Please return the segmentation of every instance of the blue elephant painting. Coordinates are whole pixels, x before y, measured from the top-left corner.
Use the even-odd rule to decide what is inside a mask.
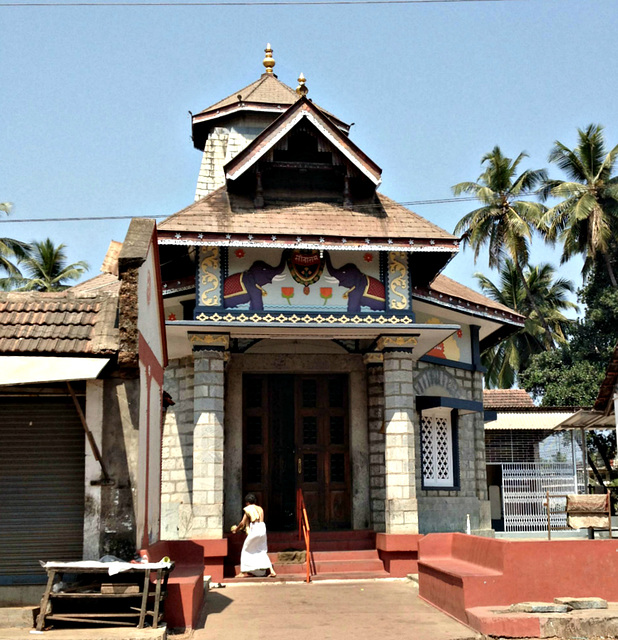
[[[338,281],[339,285],[348,289],[344,296],[347,300],[347,313],[359,313],[362,305],[373,310],[381,311],[385,310],[385,288],[383,283],[379,280],[363,273],[358,266],[352,263],[348,263],[339,268],[334,267],[330,258],[329,252],[325,252],[326,267],[331,276]]]
[[[263,298],[266,294],[262,287],[273,282],[274,278],[282,273],[285,267],[287,254],[284,250],[279,264],[274,266],[260,260],[256,261],[245,271],[228,276],[224,282],[224,307],[228,308],[237,306],[248,302],[250,310],[260,311],[264,310]]]

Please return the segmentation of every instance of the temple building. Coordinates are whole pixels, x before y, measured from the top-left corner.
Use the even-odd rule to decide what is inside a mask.
[[[169,362],[164,385],[176,404],[165,413],[162,458],[161,538],[199,540],[216,555],[225,553],[225,533],[240,516],[245,492],[254,492],[265,510],[269,531],[286,531],[296,527],[296,490],[303,492],[313,532],[369,530],[387,542],[429,532],[465,530],[468,516],[472,530],[492,528],[486,475],[481,352],[523,326],[523,317],[440,273],[459,251],[459,239],[379,192],[382,170],[349,137],[350,126],[312,101],[302,73],[294,90],[274,75],[275,62],[269,45],[259,79],[191,117],[193,143],[203,154],[194,203],[158,225]]]

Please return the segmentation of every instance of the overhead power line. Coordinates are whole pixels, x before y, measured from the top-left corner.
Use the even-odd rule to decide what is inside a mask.
[[[189,7],[254,6],[274,6],[341,5],[400,5],[423,4],[474,3],[521,2],[530,0],[300,0],[296,1],[286,0],[266,0],[244,1],[232,0],[228,2],[222,1],[207,1],[151,2],[145,1],[127,2],[0,2],[0,7],[132,7]]]
[[[24,223],[57,222],[73,222],[109,220],[128,220],[141,218],[154,219],[162,219],[171,217],[172,214],[159,214],[157,215],[123,215],[113,216],[107,215],[91,216],[57,217],[17,219],[6,218],[0,220],[0,224],[5,223],[9,223],[13,224]],[[464,197],[433,199],[410,201],[403,201],[394,203],[405,207],[412,206],[420,206],[440,204],[450,204],[460,202],[479,201],[475,196]],[[354,205],[353,210],[370,211],[373,209],[383,209],[382,205],[378,204],[369,204],[365,205]],[[517,197],[528,197],[536,195],[535,193],[522,193]],[[318,212],[314,207],[311,212]],[[331,212],[331,209],[325,210],[325,212]]]

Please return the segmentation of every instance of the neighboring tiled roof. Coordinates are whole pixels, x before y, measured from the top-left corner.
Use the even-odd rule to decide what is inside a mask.
[[[94,293],[96,294],[105,292],[110,293],[118,293],[120,286],[120,281],[117,276],[109,273],[103,273],[71,287],[70,291],[77,293]]]
[[[36,292],[0,292],[0,354],[107,355],[118,350],[118,331],[115,327],[118,297],[112,293],[82,293],[70,291],[48,293]]]
[[[534,403],[531,397],[525,389],[485,389],[483,392],[483,401],[485,409],[517,409],[535,407]]]
[[[523,408],[518,411],[510,411],[498,412],[496,420],[485,423],[485,430],[491,431],[496,430],[542,430],[550,431],[575,413],[572,408],[556,409],[556,408],[541,410],[535,407],[533,411],[525,411]],[[488,408],[486,404],[485,409]]]
[[[448,298],[458,298],[471,304],[470,312],[477,310],[481,311],[485,308],[507,314],[512,318],[523,324],[525,318],[510,308],[487,297],[482,294],[443,275],[438,275],[434,281],[430,285],[429,290],[433,296],[436,302],[447,302]],[[414,286],[413,294],[422,294],[428,291]]]
[[[332,236],[352,238],[390,238],[437,239],[453,241],[456,237],[382,194],[377,194],[379,204],[359,206],[349,209],[340,204],[325,202],[300,202],[287,205],[271,206],[256,210],[250,207],[250,203],[236,200],[232,204],[224,186],[158,224],[159,235],[164,236],[166,232],[187,232],[221,234],[296,234],[308,236]]]

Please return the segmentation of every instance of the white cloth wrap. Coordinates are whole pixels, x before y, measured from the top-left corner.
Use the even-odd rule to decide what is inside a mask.
[[[272,569],[272,564],[268,556],[267,549],[267,536],[265,522],[255,522],[250,523],[248,533],[243,545],[241,555],[241,572],[248,573],[259,570],[268,570]]]

